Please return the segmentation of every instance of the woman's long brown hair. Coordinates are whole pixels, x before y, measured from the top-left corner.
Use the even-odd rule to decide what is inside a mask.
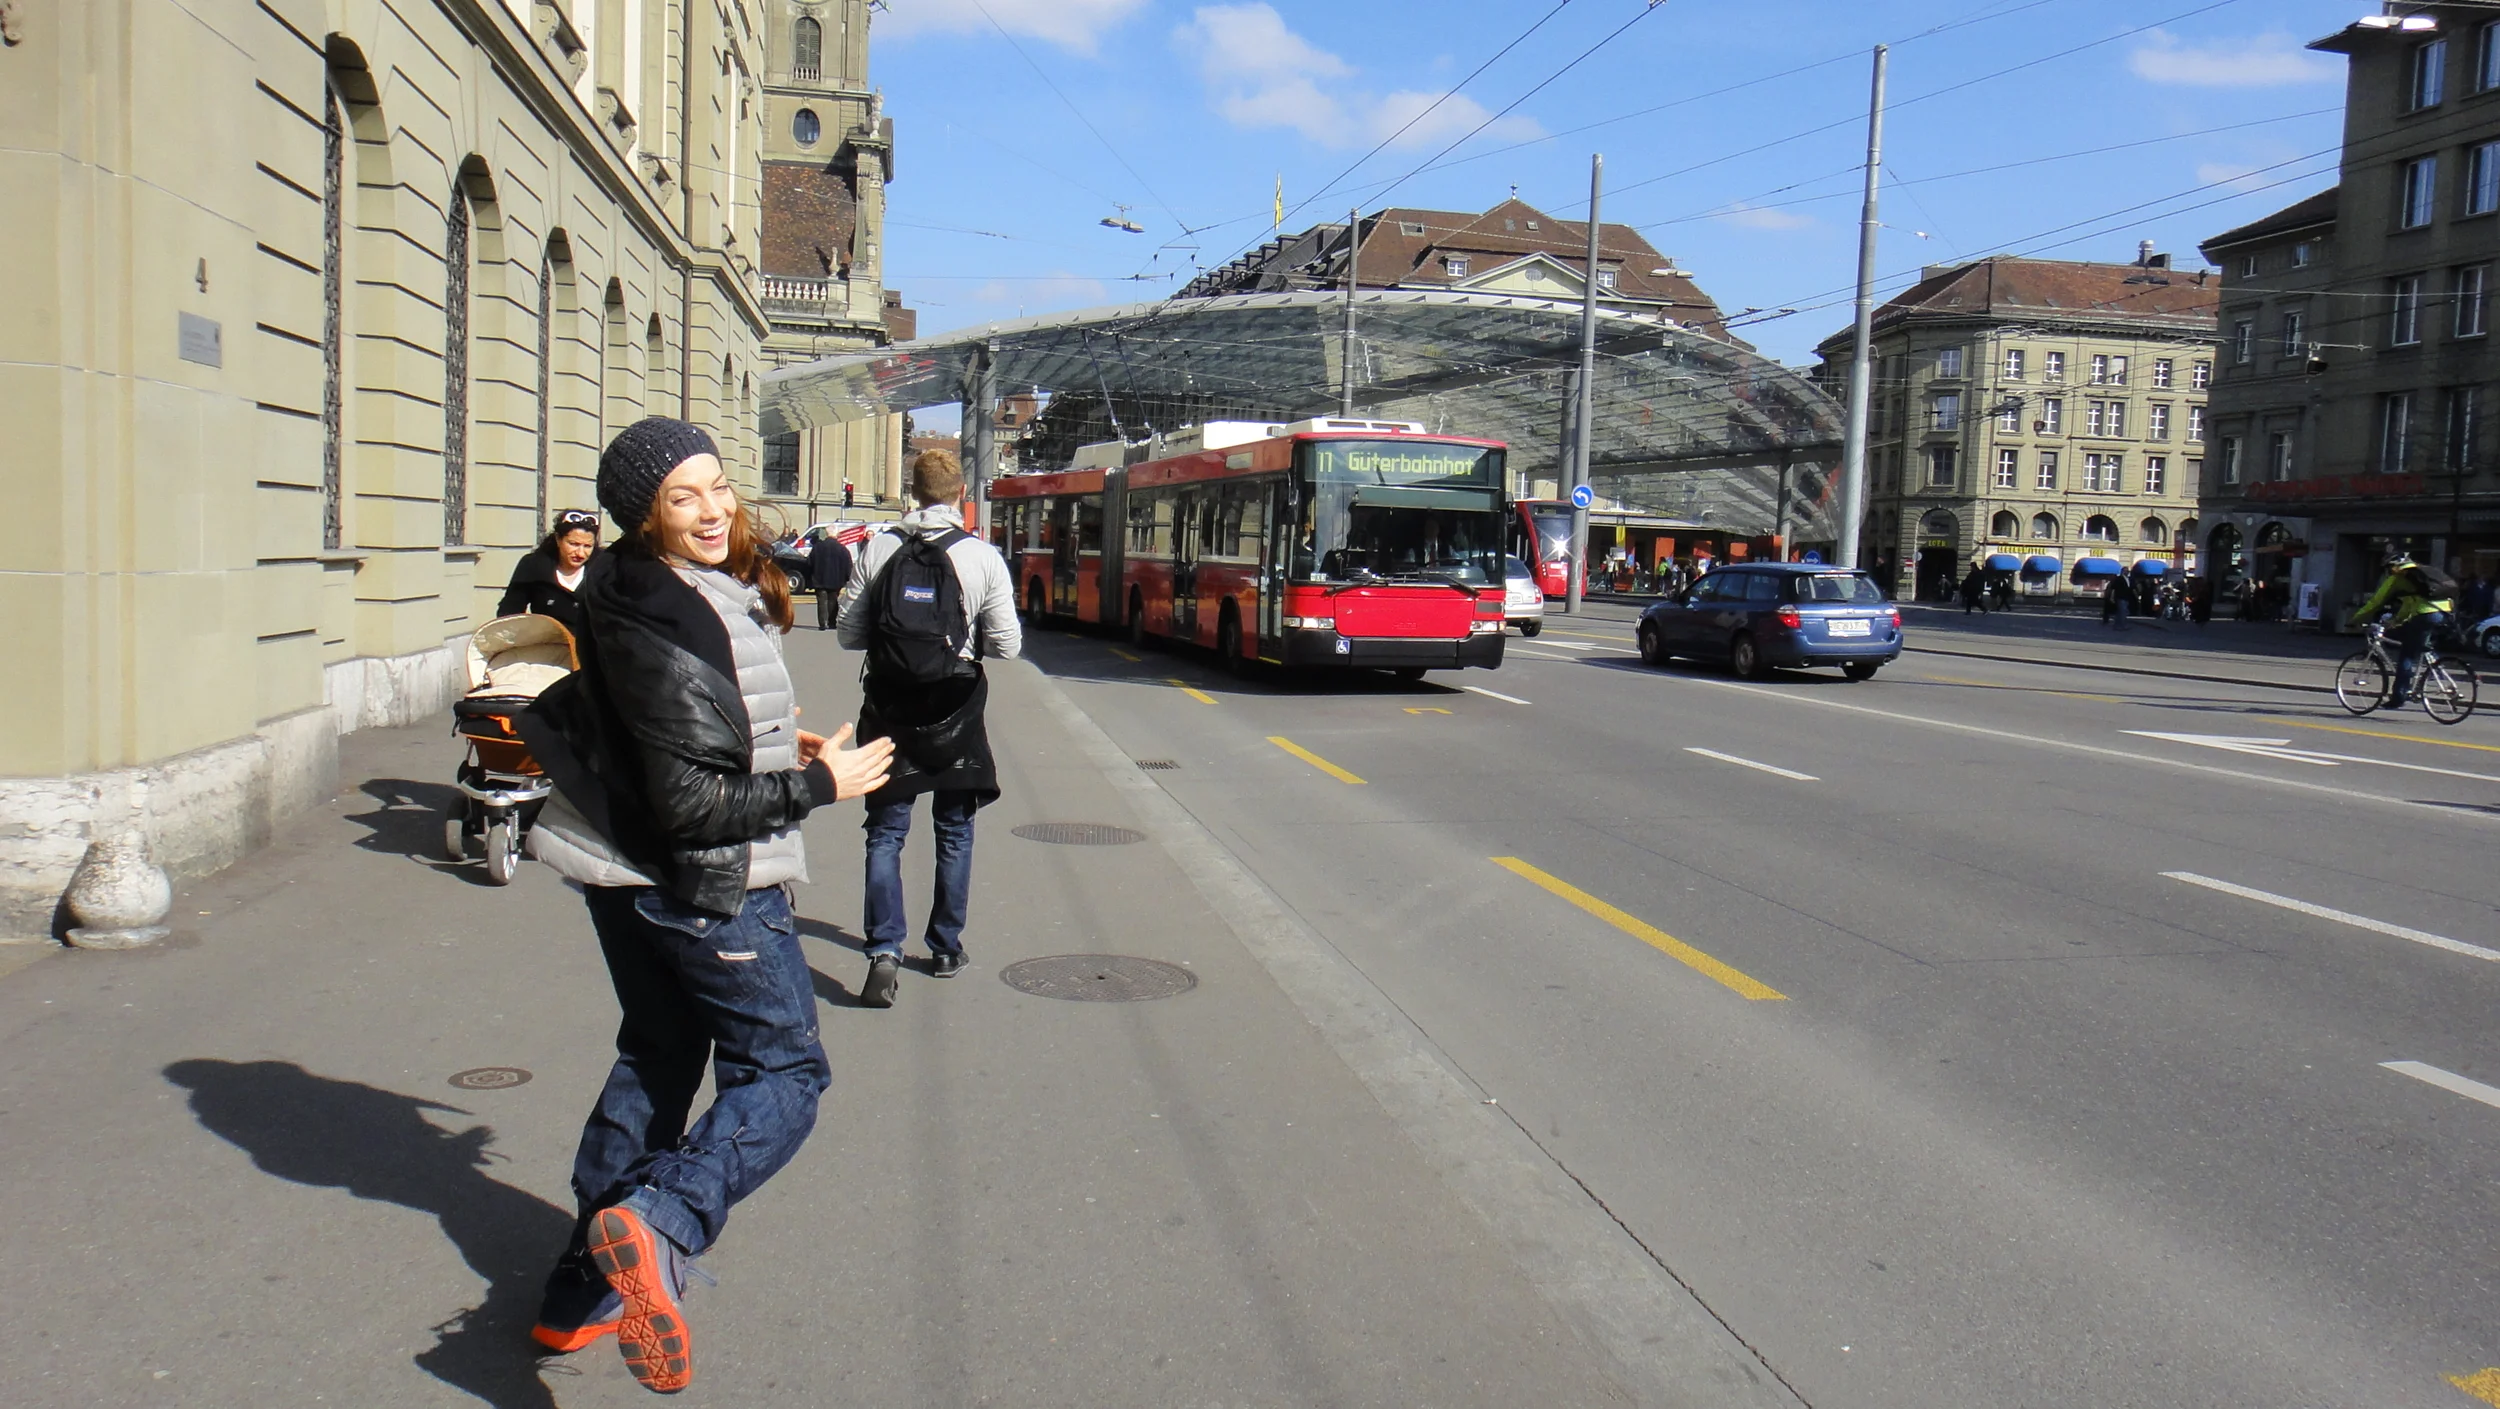
[[[757,589],[769,617],[785,634],[794,628],[795,618],[788,579],[769,551],[772,536],[766,533],[752,506],[741,497],[730,525],[727,556],[720,568],[736,579]],[[642,545],[656,556],[666,558],[661,546],[660,511],[657,501],[636,535]]]

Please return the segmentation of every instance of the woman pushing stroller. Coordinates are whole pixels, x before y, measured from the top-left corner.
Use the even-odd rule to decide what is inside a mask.
[[[681,421],[650,417],[620,432],[600,461],[597,497],[624,533],[581,571],[581,670],[543,691],[519,729],[557,788],[530,837],[531,853],[581,887],[622,1011],[617,1058],[581,1136],[572,1178],[580,1219],[550,1279],[533,1335],[552,1350],[576,1351],[614,1332],[630,1372],[650,1390],[674,1393],[692,1380],[692,1341],[678,1304],[688,1261],[717,1241],[728,1211],[789,1161],[811,1130],[829,1075],[787,888],[807,875],[799,823],[815,807],[875,790],[887,775],[890,742],[846,749],[848,726],[829,738],[801,730],[780,640],[793,621],[788,586],[704,430]],[[715,1072],[716,1100],[689,1128],[691,1106],[708,1065]]]

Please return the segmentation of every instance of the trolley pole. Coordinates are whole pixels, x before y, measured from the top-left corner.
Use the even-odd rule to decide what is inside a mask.
[[[1878,199],[1888,46],[1878,45],[1874,50],[1855,310],[1853,353],[1849,379],[1841,485],[1841,518],[1834,558],[1840,567],[1858,567],[1865,492],[1869,405],[1871,389],[1872,330],[1878,234]]]
[[[1359,251],[1359,209],[1349,210],[1347,239],[1348,247],[1345,282],[1341,348],[1340,416],[1351,419],[1355,413],[1355,381],[1356,325],[1355,300],[1358,283],[1357,258]]]
[[[1581,611],[1589,543],[1589,515],[1579,492],[1590,485],[1600,239],[1603,154],[1592,154],[1583,305],[1581,316],[1579,365],[1572,423],[1569,482],[1572,505],[1572,533],[1565,602],[1566,615]]]

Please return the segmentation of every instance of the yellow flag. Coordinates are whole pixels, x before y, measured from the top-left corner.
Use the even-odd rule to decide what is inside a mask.
[[[1280,229],[1284,214],[1284,206],[1281,173],[1276,176],[1274,203],[1274,212],[1273,219],[1274,227]]]

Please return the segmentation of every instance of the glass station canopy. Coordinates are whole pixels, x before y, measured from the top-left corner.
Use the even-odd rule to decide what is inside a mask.
[[[1346,297],[1337,291],[1295,291],[1141,303],[1002,322],[777,369],[766,376],[761,407],[766,435],[813,428],[881,413],[969,400],[985,355],[999,391],[1033,388],[1136,406],[1183,402],[1222,406],[1229,417],[1289,420],[1338,413]],[[1742,347],[1649,317],[1599,309],[1591,474],[1596,493],[1632,508],[1743,535],[1777,532],[1784,495],[1790,541],[1829,541],[1836,531],[1841,409],[1801,374]],[[1539,479],[1559,480],[1568,402],[1578,363],[1580,303],[1477,293],[1387,290],[1356,294],[1355,415],[1420,422],[1432,431],[1506,440],[1523,488]]]

